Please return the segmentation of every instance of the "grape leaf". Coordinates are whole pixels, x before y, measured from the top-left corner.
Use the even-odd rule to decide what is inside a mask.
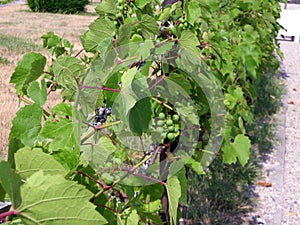
[[[28,94],[31,99],[36,103],[42,107],[45,103],[47,98],[47,88],[44,78],[41,82],[41,88],[37,81],[32,82],[28,89]]]
[[[108,158],[116,149],[116,148],[108,137],[104,136],[102,136],[99,140],[97,144],[86,144],[81,146],[82,157],[87,161],[92,168],[97,169],[101,168],[104,164]]]
[[[74,225],[91,224],[99,225],[108,223],[103,216],[102,216],[96,211],[94,205],[88,201],[92,196],[91,192],[87,190],[82,186],[72,181],[65,180],[62,175],[45,175],[41,170],[32,175],[21,188],[22,203],[18,208],[19,216],[25,224],[31,225],[32,224],[70,224]]]
[[[111,15],[115,17],[116,13],[116,1],[114,0],[107,0],[105,1],[104,1],[99,4],[98,5],[95,9],[96,13],[101,17],[103,17],[108,14],[109,15]]]
[[[152,35],[157,35],[159,31],[159,27],[155,19],[152,17],[148,15],[144,14],[141,19],[140,24],[142,32],[142,36],[143,35],[145,39],[147,39],[151,38]]]
[[[105,18],[99,18],[93,22],[89,27],[89,30],[82,35],[81,40],[85,50],[88,52],[95,52],[97,48],[98,44],[106,38],[112,38],[115,28],[113,21],[110,20]]]
[[[188,50],[192,52],[192,53],[199,54],[200,52],[198,48],[196,47],[200,45],[200,43],[197,37],[193,32],[186,30],[184,30],[181,34],[181,36],[179,40],[179,45]]]
[[[45,175],[49,174],[50,175],[54,175],[58,174],[62,175],[66,175],[67,172],[62,165],[58,162],[51,156],[45,153],[40,149],[35,149],[23,148],[18,151],[15,155],[16,170],[22,179],[26,179],[36,172],[39,171],[43,171]]]
[[[137,7],[142,8],[150,1],[147,0],[136,0]]]
[[[0,184],[0,202],[4,202],[6,193],[4,189],[1,184],[1,181]]]
[[[77,80],[83,73],[85,68],[84,67],[79,59],[70,56],[66,56],[64,57],[60,57],[56,60],[54,61],[53,66],[53,71],[56,79],[59,84],[64,87],[64,89],[68,91],[62,93],[64,99],[66,99],[70,101],[74,101],[74,96],[77,91],[78,87],[76,79]]]
[[[37,103],[32,105],[28,105],[20,109],[17,113],[15,117],[12,122],[12,126],[9,137],[9,146],[8,159],[11,164],[14,165],[14,154],[19,148],[27,145],[28,146],[32,147],[37,138],[41,128],[41,122],[43,111],[41,107]]]
[[[38,78],[43,74],[44,68],[46,64],[46,59],[42,54],[38,53],[31,52],[24,55],[22,60],[18,62],[17,66],[10,80],[10,83],[14,83],[15,85],[16,93],[22,95],[27,93],[27,88],[30,83]]]
[[[181,194],[181,188],[180,183],[177,177],[175,176],[170,176],[172,177],[168,178],[166,188],[167,188],[167,192],[169,204],[169,208],[170,222],[171,225],[176,225],[177,223],[177,213],[178,205]]]
[[[72,150],[75,149],[73,148],[78,149],[79,143],[72,120],[72,114],[69,110],[73,107],[72,106],[65,103],[63,103],[56,105],[51,111],[56,113],[55,114],[59,115],[59,120],[57,120],[51,116],[46,120],[45,124],[40,133],[41,137],[50,138],[54,140],[50,143],[50,148],[54,151],[62,149]]]
[[[250,156],[250,152],[251,142],[248,137],[241,134],[240,134],[236,136],[233,143],[225,143],[222,149],[223,153],[223,161],[230,164],[236,162],[236,156],[238,159],[242,166],[244,166],[247,162],[248,161]]]
[[[18,174],[15,173],[15,172],[10,166],[8,162],[1,160],[0,161],[0,172],[1,170],[0,177],[0,185],[3,188],[4,192],[8,194],[12,202],[14,208],[16,208],[20,205],[22,200],[21,197],[20,192],[21,180]],[[0,190],[1,191],[1,187]]]
[[[117,222],[118,220],[118,225],[138,225],[139,219],[137,212],[137,211],[129,208],[127,209],[120,215],[118,217]]]
[[[128,117],[129,119],[129,125],[132,132],[134,134],[141,136],[143,132],[146,132],[149,128],[150,123],[152,115],[150,98],[144,98],[138,101],[137,101],[133,108],[130,109]]]

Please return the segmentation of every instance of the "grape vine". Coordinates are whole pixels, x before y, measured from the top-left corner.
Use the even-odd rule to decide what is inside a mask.
[[[9,200],[12,204],[11,210],[0,215],[0,220],[12,224],[59,224],[63,222],[70,224],[185,224],[187,207],[187,181],[189,173],[204,174],[206,168],[215,157],[221,157],[224,162],[246,164],[249,158],[251,145],[246,128],[253,120],[254,116],[252,103],[255,99],[254,85],[266,71],[278,69],[278,62],[272,52],[279,49],[274,39],[280,27],[275,20],[279,17],[280,8],[277,1],[199,1],[195,0],[183,1],[105,0],[96,7],[98,17],[81,37],[83,50],[75,54],[71,43],[51,32],[42,36],[43,44],[50,52],[51,56],[49,60],[40,53],[27,53],[18,64],[11,78],[20,100],[27,104],[19,110],[14,120],[9,138],[8,161],[0,160],[0,201]],[[64,101],[45,111],[45,104],[54,91],[59,91]]]

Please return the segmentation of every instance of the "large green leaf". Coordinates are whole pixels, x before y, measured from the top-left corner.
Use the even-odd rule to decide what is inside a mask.
[[[20,150],[15,154],[16,171],[20,175],[22,179],[26,179],[36,172],[41,171],[43,171],[45,175],[49,174],[50,175],[54,175],[58,174],[62,175],[66,175],[67,172],[62,165],[58,162],[51,156],[50,155],[45,153],[40,149],[34,149],[32,150],[28,148],[24,148]]]
[[[238,158],[242,166],[244,166],[247,162],[249,160],[250,154],[251,141],[250,140],[248,137],[241,134],[240,134],[236,136],[233,143],[226,143],[223,147],[222,149],[223,153],[223,161],[230,164],[236,162],[236,158]]]
[[[40,77],[43,74],[44,68],[46,64],[46,59],[42,54],[38,53],[31,52],[24,55],[22,60],[18,62],[18,64],[10,80],[10,83],[14,83],[17,94],[26,94],[27,92],[28,85],[33,81]]]
[[[59,119],[54,118],[50,116],[45,123],[44,127],[42,129],[40,134],[42,137],[49,138],[53,139],[53,140],[50,145],[50,148],[54,151],[62,149],[66,149],[70,150],[75,149],[73,148],[78,149],[79,143],[78,145],[79,141],[77,138],[73,124],[72,117],[72,106],[68,104],[64,103],[55,106],[52,110],[55,114],[59,116]]]
[[[65,180],[62,175],[45,175],[41,170],[28,178],[25,184],[21,188],[22,203],[17,210],[21,213],[19,215],[23,222],[28,225],[34,225],[39,224],[43,225],[58,224],[70,224],[74,225],[91,224],[99,225],[108,223],[107,222],[104,217],[99,214],[95,209],[95,206],[88,201],[92,197],[92,193],[80,185],[73,181]]]
[[[150,98],[144,98],[138,101],[137,101],[133,108],[129,111],[129,117],[128,115],[130,130],[131,128],[132,133],[141,136],[143,132],[146,132],[149,128],[150,123],[152,115]]]
[[[28,94],[31,99],[36,103],[40,105],[41,107],[45,104],[47,97],[47,87],[44,79],[43,79],[40,84],[36,81],[32,82],[28,89]]]
[[[97,169],[102,168],[109,156],[110,155],[116,150],[116,148],[108,137],[104,136],[102,136],[96,144],[92,143],[90,140],[90,144],[86,144],[81,146],[82,157],[87,161],[92,168]]]
[[[0,187],[1,185],[4,191],[4,192],[8,194],[12,202],[14,208],[16,208],[21,204],[22,198],[21,200],[20,190],[21,180],[18,174],[17,175],[10,166],[8,162],[1,160],[0,161]],[[0,196],[3,194],[4,193],[0,193]],[[0,188],[0,192],[1,192],[1,186]]]
[[[115,28],[113,21],[110,20],[105,18],[99,18],[91,24],[88,31],[84,33],[85,34],[81,37],[82,43],[84,47],[87,52],[95,52],[97,48],[98,44],[106,38],[112,38]]]
[[[100,17],[103,17],[107,15],[110,15],[115,17],[116,15],[116,9],[117,11],[116,2],[118,1],[114,0],[105,0],[107,1],[102,1],[95,9],[95,10]]]
[[[56,60],[54,61],[53,66],[53,71],[56,79],[59,84],[65,88],[64,92],[62,94],[64,98],[70,101],[74,99],[75,92],[76,93],[78,88],[77,81],[85,71],[85,67],[84,67],[79,59],[70,56],[66,56],[64,57],[60,57]]]
[[[21,147],[26,145],[32,147],[37,138],[41,128],[41,121],[43,113],[43,109],[37,104],[28,105],[20,109],[17,113],[15,117],[12,122],[12,126],[9,137],[9,146],[8,159],[10,163],[14,164],[14,153]]]
[[[193,32],[186,30],[184,30],[181,34],[181,36],[179,40],[179,45],[188,50],[192,52],[192,53],[199,54],[200,52],[198,48],[196,47],[200,45],[200,43],[197,37]]]
[[[144,38],[148,39],[152,37],[150,36],[157,35],[159,31],[159,26],[155,19],[152,17],[146,14],[144,14],[141,19],[140,25],[142,30],[142,35],[143,33]]]

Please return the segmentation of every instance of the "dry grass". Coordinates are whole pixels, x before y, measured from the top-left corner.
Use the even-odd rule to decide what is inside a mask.
[[[32,50],[37,51],[43,51],[40,47],[42,44],[40,37],[45,33],[49,31],[53,31],[57,34],[69,40],[75,44],[75,51],[81,49],[80,37],[87,29],[89,24],[96,19],[96,15],[91,14],[94,12],[94,7],[90,5],[87,9],[90,14],[79,15],[67,15],[43,13],[32,13],[26,5],[14,5],[0,8],[0,76],[0,92],[1,90],[0,100],[0,156],[5,157],[7,151],[8,137],[11,126],[11,122],[20,106],[13,87],[9,82],[11,74],[12,74],[17,63],[22,57],[23,54]]]

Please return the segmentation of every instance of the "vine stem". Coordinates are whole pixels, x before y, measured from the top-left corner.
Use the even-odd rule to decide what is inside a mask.
[[[77,58],[84,50],[85,49],[82,49],[73,57]]]
[[[163,76],[152,85],[149,87],[149,90],[153,89],[153,88],[165,79],[167,77],[165,75],[161,75]]]
[[[146,180],[153,181],[162,185],[165,186],[167,185],[167,183],[151,177],[149,177],[145,175],[137,173],[133,173],[132,175],[138,177],[142,177],[146,179]]]
[[[85,136],[81,141],[81,145],[82,144],[94,134],[95,134],[97,130],[99,130],[115,125],[122,123],[122,121],[118,120],[120,121],[117,121],[110,123],[102,125],[96,128]]]
[[[94,195],[90,200],[91,201],[92,201],[100,196],[106,191],[112,188],[123,180],[127,177],[132,174],[134,174],[135,170],[142,166],[142,164],[150,159],[151,159],[152,156],[150,155],[146,157],[137,164],[127,171],[129,172],[123,176],[119,178],[110,185],[108,186],[106,186],[101,190]]]
[[[100,207],[104,207],[104,208],[109,210],[116,214],[119,214],[120,212],[107,206],[100,204],[96,204],[94,205]]]
[[[165,107],[173,111],[173,108],[164,102],[154,97],[152,97],[152,99]]]
[[[81,89],[88,88],[92,89],[96,89],[109,91],[116,92],[121,92],[121,90],[119,89],[110,88],[103,86],[99,87],[95,86],[86,86],[82,85],[78,87]]]
[[[16,215],[20,213],[18,211],[14,209],[15,210],[13,210],[0,214],[0,221],[2,220],[6,220],[4,219],[8,216]]]

